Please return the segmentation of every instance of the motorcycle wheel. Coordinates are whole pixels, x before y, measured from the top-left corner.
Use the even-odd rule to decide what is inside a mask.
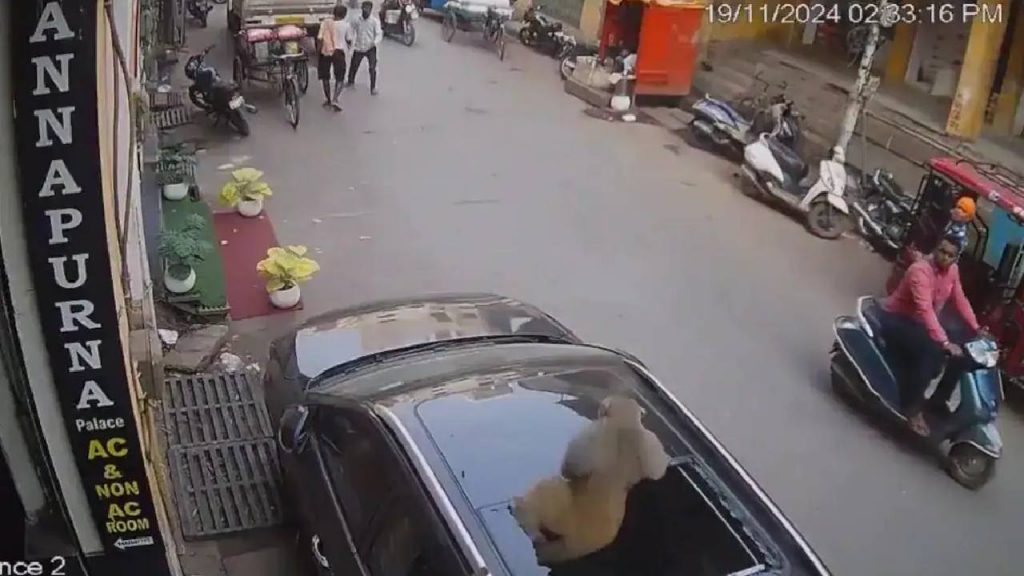
[[[812,202],[806,217],[806,223],[812,234],[821,238],[832,240],[839,238],[847,228],[849,220],[848,216],[839,211],[826,199],[821,198]]]
[[[297,130],[300,115],[297,82],[293,79],[285,81],[283,89],[284,95],[284,103],[289,123],[293,128]]]
[[[535,39],[536,37],[532,31],[527,26],[519,30],[519,39],[522,44],[529,47],[533,47],[535,44]]]
[[[401,41],[405,46],[410,47],[414,44],[416,35],[415,29],[411,21],[405,19],[403,26],[403,33],[401,39]]]
[[[246,137],[250,134],[249,124],[242,114],[240,110],[233,110],[228,114],[227,119],[228,122],[241,136]]]
[[[200,91],[196,86],[190,86],[188,89],[188,93],[190,101],[198,108],[205,111],[209,111],[209,107],[204,100]]]
[[[715,144],[713,140],[706,135],[706,131],[696,128],[697,124],[707,124],[704,120],[695,118],[689,122],[688,127],[684,138],[691,147],[711,151],[715,150]]]
[[[984,486],[994,476],[996,460],[973,445],[960,442],[952,447],[947,458],[946,471],[953,479],[966,488],[973,490],[977,490]]]

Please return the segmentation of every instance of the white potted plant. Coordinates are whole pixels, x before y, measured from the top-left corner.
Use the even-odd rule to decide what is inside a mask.
[[[231,173],[231,179],[221,189],[219,197],[223,204],[236,208],[239,214],[246,217],[254,217],[259,215],[263,209],[264,198],[272,195],[272,191],[269,185],[262,180],[263,172],[253,168],[240,168]]]
[[[267,280],[266,288],[272,304],[276,307],[284,309],[295,307],[299,302],[301,297],[299,284],[308,280],[320,270],[318,263],[310,258],[306,257],[307,250],[306,246],[271,247],[267,253],[267,258],[257,263],[257,272]]]
[[[201,216],[194,214],[187,218],[185,225],[181,229],[167,230],[161,236],[161,243],[159,251],[164,260],[164,287],[173,294],[183,294],[192,290],[196,282],[195,266],[204,260],[213,248],[210,243],[200,238],[199,231],[205,223]]]
[[[161,149],[158,169],[163,195],[167,200],[176,201],[185,198],[188,194],[192,169],[192,157],[183,153],[179,147],[168,147]]]

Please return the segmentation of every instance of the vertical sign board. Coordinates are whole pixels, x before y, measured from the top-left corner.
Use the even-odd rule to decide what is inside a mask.
[[[22,204],[39,315],[61,407],[77,465],[106,554],[88,561],[94,574],[163,576],[170,574],[144,465],[123,354],[114,290],[101,177],[97,106],[109,106],[111,102],[98,102],[97,77],[98,0],[18,0],[11,3],[16,136]]]

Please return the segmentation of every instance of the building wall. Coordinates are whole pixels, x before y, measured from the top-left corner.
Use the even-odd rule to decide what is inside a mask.
[[[9,185],[0,187],[0,241],[11,301],[11,307],[20,345],[25,372],[31,387],[31,395],[46,451],[54,470],[65,508],[81,549],[85,554],[101,552],[102,546],[86,497],[85,489],[80,477],[75,472],[77,468],[61,410],[37,311],[36,290],[31,274],[28,256],[27,232],[24,221],[20,190],[17,185],[16,152],[12,114],[0,115],[0,175]],[[5,51],[0,68],[0,106],[7,110],[14,109],[12,98],[13,82],[9,49]],[[0,37],[9,38],[12,3],[0,1]],[[23,502],[29,507],[29,499],[22,495]],[[24,465],[11,462],[12,467]]]
[[[125,354],[124,359],[141,447],[147,463],[146,472],[149,485],[153,491],[156,521],[164,535],[168,564],[175,570],[178,563],[163,491],[169,490],[156,468],[165,458],[156,439],[151,410],[146,410],[143,402],[142,369],[158,361],[161,351],[144,346],[154,340],[148,332],[156,331],[152,284],[148,262],[141,205],[142,143],[135,138],[136,124],[132,114],[132,100],[141,96],[142,58],[140,47],[140,0],[121,0],[113,3],[113,26],[101,9],[98,19],[97,65],[99,101],[111,103],[99,109],[99,139],[108,231],[117,231],[108,235],[115,294],[118,303],[119,329]],[[120,46],[129,77],[125,78],[115,47],[115,39]],[[122,250],[119,239],[122,235],[126,240]],[[131,346],[135,340],[143,342],[143,346]],[[140,332],[141,338],[133,339],[133,332]],[[119,279],[122,270],[127,277]]]

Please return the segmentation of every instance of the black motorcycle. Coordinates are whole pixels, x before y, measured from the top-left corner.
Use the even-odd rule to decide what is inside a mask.
[[[201,52],[190,57],[185,65],[185,75],[193,83],[187,90],[192,103],[214,118],[215,122],[225,121],[242,136],[248,136],[250,132],[248,122],[242,114],[242,109],[248,109],[239,87],[236,83],[223,80],[215,68],[205,63],[205,57],[215,45],[211,45]]]
[[[863,238],[877,250],[890,257],[895,255],[903,244],[910,222],[912,200],[906,196],[892,173],[880,168],[860,179],[858,191],[854,194],[853,209],[858,229]]]
[[[392,0],[382,4],[380,20],[382,24],[383,33],[387,36],[398,38],[405,46],[412,46],[415,40],[416,33],[413,21],[419,18],[419,13],[412,0]]]
[[[541,12],[543,5],[532,5],[525,13],[523,17],[524,26],[520,29],[519,36],[520,41],[523,45],[537,49],[554,57],[564,58],[576,44],[575,39],[562,31],[563,27],[562,23],[550,19]]]
[[[209,0],[187,0],[186,5],[186,9],[189,14],[190,15],[199,22],[200,26],[204,28],[207,27],[208,14],[212,11],[213,7]]]

